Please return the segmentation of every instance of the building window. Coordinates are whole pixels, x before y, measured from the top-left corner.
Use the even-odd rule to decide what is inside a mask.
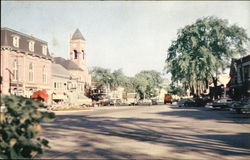
[[[45,65],[44,64],[42,71],[42,75],[43,83],[46,84],[47,82],[47,70]]]
[[[29,41],[29,51],[35,52],[34,51],[34,43],[36,42],[32,41]]]
[[[77,59],[77,52],[78,51],[74,50],[74,59]]]
[[[13,46],[15,47],[19,47],[19,39],[21,39],[17,36],[13,36]]]
[[[55,81],[54,84],[54,88],[58,87],[57,86]]]
[[[47,55],[47,46],[43,45],[42,48],[42,53],[45,55]]]
[[[16,58],[13,63],[13,80],[18,80],[18,66]]]
[[[29,64],[29,81],[32,82],[34,81],[34,66],[32,62]]]

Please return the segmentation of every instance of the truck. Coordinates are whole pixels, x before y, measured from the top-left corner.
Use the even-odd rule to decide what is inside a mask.
[[[168,103],[172,104],[173,100],[172,95],[170,94],[165,94],[164,99],[164,104]]]

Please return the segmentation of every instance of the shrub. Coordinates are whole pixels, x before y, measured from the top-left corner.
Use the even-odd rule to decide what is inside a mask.
[[[43,147],[48,147],[48,140],[38,137],[38,132],[41,131],[40,123],[44,121],[47,122],[51,120],[55,117],[54,113],[45,112],[38,109],[45,106],[41,103],[28,98],[12,96],[6,96],[1,99],[1,102],[5,105],[6,109],[3,120],[0,123],[0,159],[8,159],[33,158],[37,154],[42,154],[43,150]]]

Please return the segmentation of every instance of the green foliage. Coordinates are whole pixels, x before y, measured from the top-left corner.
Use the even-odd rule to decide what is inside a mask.
[[[184,88],[180,86],[178,86],[170,85],[168,92],[169,93],[174,95],[183,96],[186,94]]]
[[[140,96],[142,98],[146,97],[144,98],[154,97],[158,95],[158,93],[156,89],[161,87],[161,85],[163,82],[163,78],[162,78],[160,73],[156,71],[152,70],[148,71],[142,71],[139,73],[135,75],[134,80],[134,86],[136,91]]]
[[[235,25],[229,25],[227,20],[223,20],[216,17],[207,17],[202,19],[198,19],[194,24],[185,26],[184,28],[178,31],[177,39],[174,41],[172,43],[168,50],[168,54],[166,60],[166,68],[167,72],[172,73],[172,82],[181,82],[185,87],[198,89],[200,87],[205,84],[205,82],[212,79],[215,85],[218,79],[218,74],[222,72],[228,64],[230,59],[235,55],[242,55],[246,53],[245,45],[250,41],[246,33],[246,30]]]
[[[92,72],[92,77],[93,81],[97,83],[99,88],[104,87],[110,87],[111,90],[115,90],[116,88],[120,86],[125,88],[126,91],[130,91],[133,90],[132,79],[129,77],[125,76],[122,70],[120,69],[116,70],[112,72],[108,69],[103,68],[99,67],[94,67],[91,72]]]
[[[6,106],[6,111],[4,114],[4,119],[0,123],[0,158],[7,159],[33,158],[36,154],[40,154],[43,152],[42,149],[44,147],[48,147],[48,141],[39,137],[37,133],[41,130],[40,123],[44,121],[47,122],[51,120],[55,117],[54,113],[45,112],[38,109],[46,107],[41,103],[37,102],[32,99],[22,97],[10,96],[6,96],[1,98],[1,102]]]
[[[92,70],[92,77],[93,81],[97,83],[100,86],[110,87],[111,91],[117,89],[117,87],[124,87],[126,93],[127,92],[137,92],[140,96],[142,98],[155,97],[159,93],[155,89],[160,88],[160,86],[163,82],[163,80],[160,73],[152,70],[150,71],[143,71],[137,74],[133,77],[129,77],[125,76],[121,69],[116,70],[112,73],[109,69],[105,69],[100,67],[94,67]]]

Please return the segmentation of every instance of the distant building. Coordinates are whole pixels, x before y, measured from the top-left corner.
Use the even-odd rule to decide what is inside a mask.
[[[51,72],[52,58],[49,53],[48,46],[47,42],[29,35],[7,28],[1,28],[1,73],[2,81],[0,89],[2,94],[15,94],[22,95],[28,97],[32,95],[35,90],[45,89],[49,93],[51,93]]]
[[[91,75],[90,75],[86,64],[85,45],[85,40],[78,28],[71,37],[70,44],[70,48],[69,59],[67,60],[61,57],[54,57],[54,62],[56,63],[52,65],[52,76],[54,88],[54,90],[52,98],[54,102],[60,101],[65,102],[67,102],[71,104],[75,104],[79,101],[90,92],[91,82]]]
[[[237,59],[232,59],[230,71],[230,76],[231,78],[228,84],[229,90],[230,95],[233,99],[238,100],[241,98],[246,97],[250,97],[250,55]]]

